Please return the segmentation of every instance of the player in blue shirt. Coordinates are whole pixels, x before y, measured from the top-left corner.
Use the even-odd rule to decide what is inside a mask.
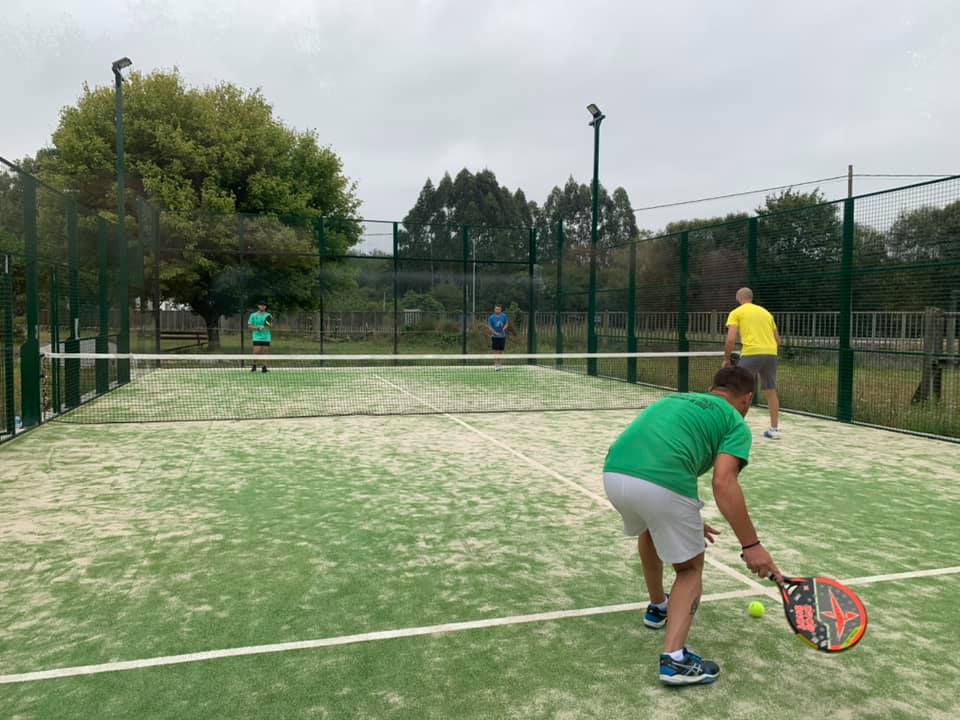
[[[502,305],[496,304],[494,308],[494,313],[489,316],[488,321],[488,326],[491,332],[492,338],[492,350],[496,356],[495,365],[495,370],[501,370],[501,356],[505,348],[507,333],[509,326],[508,316],[502,312]]]

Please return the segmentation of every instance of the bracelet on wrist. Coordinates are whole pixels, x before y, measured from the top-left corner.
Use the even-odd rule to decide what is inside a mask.
[[[742,551],[761,545],[761,543],[758,539],[757,541],[751,544],[740,547]]]

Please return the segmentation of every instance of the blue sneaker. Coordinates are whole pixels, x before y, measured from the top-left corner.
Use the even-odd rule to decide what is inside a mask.
[[[663,627],[667,620],[667,610],[657,608],[654,604],[649,604],[645,612],[643,621],[645,626],[654,629],[658,629]],[[666,598],[669,599],[669,594],[666,594]]]
[[[720,672],[719,666],[714,662],[706,660],[684,648],[684,658],[680,661],[675,661],[667,654],[660,654],[660,679],[664,684],[673,685],[708,684],[714,682]]]

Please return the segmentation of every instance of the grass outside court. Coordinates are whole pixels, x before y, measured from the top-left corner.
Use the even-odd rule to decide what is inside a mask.
[[[924,658],[960,643],[956,519],[960,490],[960,449],[956,445],[788,415],[784,442],[770,443],[758,438],[766,417],[754,410],[755,451],[742,481],[760,533],[785,572],[852,578],[870,613],[870,627],[860,647],[836,657],[816,654],[790,635],[776,600],[751,592],[734,539],[704,492],[707,520],[724,529],[705,572],[705,599],[691,635],[691,646],[720,662],[724,674],[713,687],[678,690],[660,688],[655,672],[661,634],[643,629],[638,610],[518,623],[516,617],[644,601],[635,548],[621,536],[617,514],[603,500],[599,472],[607,446],[635,413],[608,411],[439,416],[365,417],[91,426],[52,423],[0,448],[0,629],[0,676],[45,670],[502,618],[503,625],[190,662],[0,685],[0,704],[15,718],[100,717],[470,718],[587,717],[761,717],[792,699],[849,718],[953,718],[959,710],[960,669],[948,663],[931,676]],[[942,569],[947,574],[856,583],[857,578]],[[759,621],[746,617],[746,604],[762,597],[769,612]]]

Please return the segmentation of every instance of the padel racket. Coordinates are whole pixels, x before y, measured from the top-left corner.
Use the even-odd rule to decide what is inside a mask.
[[[868,622],[866,610],[860,598],[849,588],[835,580],[822,577],[784,577],[782,583],[778,582],[787,621],[794,633],[814,648],[823,652],[841,652],[853,647],[864,637]],[[776,582],[775,575],[769,577]]]

